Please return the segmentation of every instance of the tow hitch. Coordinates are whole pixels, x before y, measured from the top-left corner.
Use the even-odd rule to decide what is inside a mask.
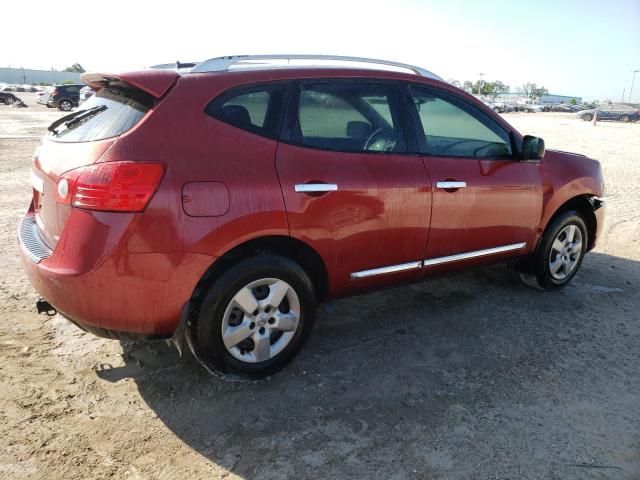
[[[43,299],[39,299],[36,301],[36,305],[37,313],[40,314],[44,314],[48,316],[54,316],[57,312],[55,308],[47,301]]]

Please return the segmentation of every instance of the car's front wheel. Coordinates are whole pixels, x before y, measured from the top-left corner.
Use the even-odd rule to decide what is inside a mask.
[[[561,214],[547,227],[535,253],[526,263],[526,267],[520,272],[520,276],[525,284],[546,290],[551,290],[563,287],[573,278],[579,269],[588,246],[588,232],[584,220],[577,211],[568,211]]]
[[[287,258],[275,255],[260,255],[240,262],[221,275],[209,285],[205,286],[199,309],[190,330],[190,336],[196,357],[211,371],[234,371],[256,377],[268,375],[281,369],[297,354],[310,332],[315,318],[316,308],[316,298],[312,284],[307,274],[298,264]]]
[[[593,119],[593,115],[589,113],[585,114],[583,114],[581,118],[585,121],[591,121]]]
[[[625,123],[629,122],[630,119],[628,115],[624,114],[620,116],[619,119],[620,122]]]
[[[72,102],[66,99],[62,99],[58,104],[58,108],[63,111],[70,111],[73,107],[73,106]]]

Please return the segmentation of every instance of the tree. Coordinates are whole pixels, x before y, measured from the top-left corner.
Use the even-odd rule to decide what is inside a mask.
[[[570,99],[569,104],[571,105],[575,105],[577,104],[577,100],[575,98],[571,98],[573,99]]]
[[[473,90],[473,83],[467,80],[463,82],[463,87],[462,85],[463,90],[467,91],[468,92],[472,92]]]
[[[74,63],[72,66],[68,67],[63,71],[67,72],[71,72],[84,73],[87,71],[78,63]]]
[[[537,88],[535,84],[533,84],[533,88],[531,92],[531,98],[539,98],[544,95],[546,95],[549,93],[547,89],[543,86]]]
[[[502,94],[511,92],[510,91],[510,86],[505,84],[502,82],[498,80],[497,80],[493,82],[493,94],[494,98]]]
[[[534,84],[529,82],[522,84],[521,89],[522,91],[527,98],[531,98],[531,94],[532,90],[537,86]]]
[[[548,94],[548,90],[543,86],[539,87],[534,83],[528,82],[522,85],[522,90],[526,97],[533,99],[534,98],[538,98],[544,95]]]
[[[459,81],[455,79],[450,79],[448,83],[456,87],[461,88],[461,85]]]
[[[501,94],[506,93],[510,91],[510,87],[502,82],[498,80],[491,82],[482,82],[482,84],[476,84],[476,91],[479,90],[480,94],[494,98]]]

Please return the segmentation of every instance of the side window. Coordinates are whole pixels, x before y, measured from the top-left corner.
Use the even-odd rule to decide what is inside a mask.
[[[205,106],[205,113],[212,117],[247,131],[271,138],[277,138],[279,121],[282,111],[282,106],[286,84],[272,84],[249,87],[241,87],[224,93]]]
[[[70,87],[66,87],[66,89],[67,93],[74,94],[79,92],[79,88],[74,86],[68,86]]]
[[[358,152],[406,152],[405,134],[400,127],[394,107],[395,88],[391,85],[368,83],[359,84],[350,82],[340,83],[301,84],[297,103],[294,103],[294,118],[292,124],[293,134],[293,142],[303,146],[335,151]]]
[[[512,154],[510,138],[508,132],[480,112],[475,112],[472,106],[468,106],[457,100],[445,95],[440,95],[431,90],[417,87],[410,87],[426,139],[427,154],[431,155],[482,158],[509,158]]]

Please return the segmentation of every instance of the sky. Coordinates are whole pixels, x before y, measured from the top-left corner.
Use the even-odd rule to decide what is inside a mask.
[[[19,21],[3,22],[0,31],[0,66],[51,69],[62,69],[78,61],[88,71],[117,72],[178,60],[190,61],[235,54],[309,53],[371,57],[419,65],[447,79],[477,81],[481,72],[485,81],[501,80],[515,90],[526,81],[542,85],[552,93],[602,100],[628,98],[633,70],[640,70],[640,0],[480,0],[366,1],[338,0],[235,1],[229,2],[182,0],[175,2],[116,0],[79,3],[72,18],[56,20],[56,6],[49,1],[31,0],[28,15],[23,11]],[[637,72],[632,101],[640,102],[640,76]],[[69,14],[66,6],[59,14]]]

